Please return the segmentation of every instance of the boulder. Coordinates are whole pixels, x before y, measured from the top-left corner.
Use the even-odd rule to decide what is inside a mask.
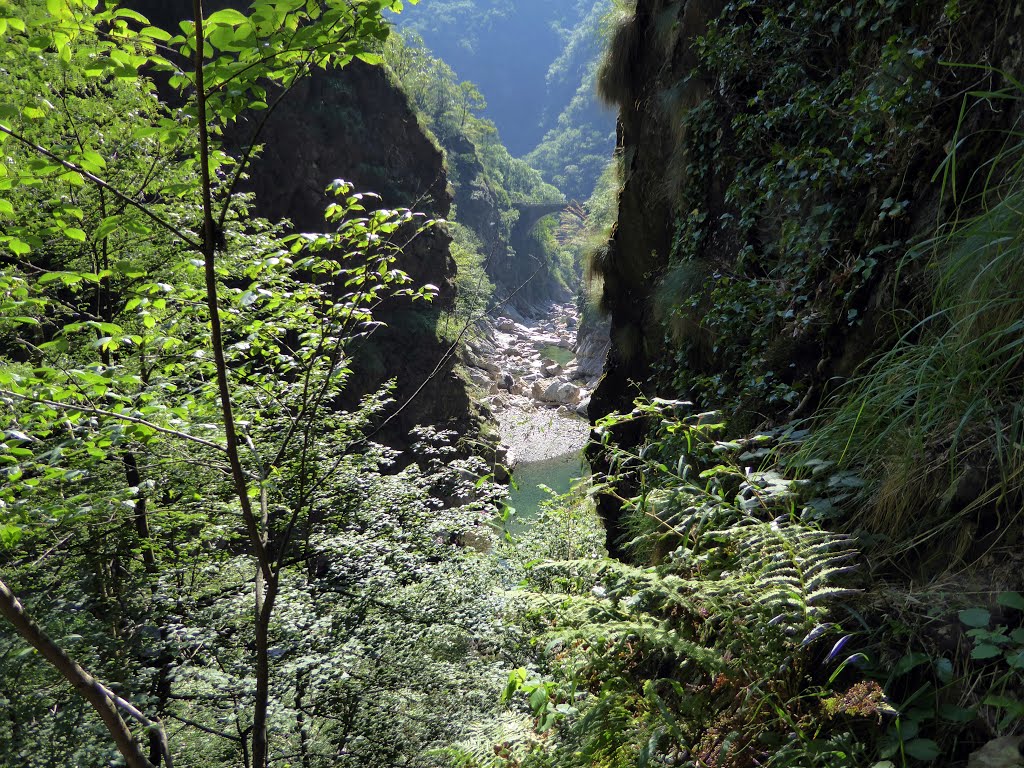
[[[532,392],[534,399],[544,402],[562,405],[576,405],[580,400],[580,388],[567,381],[559,380],[542,380],[533,383]]]
[[[489,389],[492,383],[490,377],[483,371],[477,368],[469,367],[467,371],[470,382],[475,385],[482,388]]]
[[[509,402],[505,396],[501,394],[495,394],[487,398],[487,403],[493,408],[502,410],[508,408]]]
[[[534,399],[539,401],[543,400],[549,383],[539,379],[532,380],[531,394]],[[528,380],[528,378],[524,376],[524,381]]]
[[[548,359],[542,360],[541,371],[545,377],[552,378],[557,376],[563,372],[563,367],[554,361]]]
[[[517,330],[517,324],[513,320],[507,317],[498,317],[495,321],[495,326],[498,331],[509,333]]]

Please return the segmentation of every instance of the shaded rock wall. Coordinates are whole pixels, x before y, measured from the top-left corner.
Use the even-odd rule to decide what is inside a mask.
[[[381,69],[356,61],[341,71],[317,72],[294,88],[274,114],[260,139],[266,148],[254,164],[250,187],[257,195],[257,213],[271,219],[290,218],[298,231],[315,231],[323,226],[323,211],[329,201],[323,191],[333,178],[344,178],[360,190],[378,192],[383,207],[408,207],[439,219],[449,216],[451,204],[442,154],[424,134],[405,97]],[[375,313],[386,325],[359,349],[349,390],[353,399],[392,378],[397,378],[396,401],[403,403],[415,394],[415,400],[396,417],[379,437],[401,446],[409,429],[423,422],[469,431],[471,405],[463,383],[454,375],[452,358],[435,370],[447,350],[434,333],[435,314],[453,305],[455,265],[449,251],[450,238],[441,226],[420,235],[406,248],[398,263],[418,284],[433,283],[441,292],[429,308],[394,299]],[[243,133],[260,116],[256,115],[239,126]],[[417,393],[419,386],[432,374],[430,381]]]
[[[503,203],[498,192],[493,188],[472,142],[463,134],[456,132],[439,137],[446,154],[456,219],[475,233],[482,244],[485,271],[495,286],[499,302],[512,295],[511,305],[528,314],[549,302],[564,300],[565,296],[551,273],[550,265],[540,252],[540,247],[531,234],[540,217],[530,204]],[[557,212],[563,208],[563,204],[544,204],[539,207],[545,213]],[[518,213],[518,218],[509,228],[504,219],[511,213]]]
[[[894,313],[927,300],[919,274],[901,265],[908,250],[931,234],[951,208],[936,173],[957,130],[965,92],[1005,86],[991,71],[946,66],[943,62],[989,63],[1011,72],[1020,70],[1019,5],[1005,0],[996,4],[890,1],[884,9],[869,4],[789,3],[726,4],[717,0],[638,0],[635,15],[615,31],[598,87],[605,98],[619,105],[618,147],[625,169],[618,219],[607,251],[594,266],[604,280],[602,303],[611,316],[611,347],[606,374],[591,402],[592,419],[614,410],[628,410],[638,393],[694,400],[700,408],[723,408],[738,432],[812,415],[834,387],[894,337]],[[1013,107],[995,102],[967,111],[960,134],[1006,129],[1012,122]],[[961,147],[960,192],[993,146],[977,142]],[[604,504],[612,540],[618,533],[616,508]],[[635,425],[619,441],[632,444],[642,437]]]
[[[356,61],[341,70],[317,71],[297,84],[270,116],[257,139],[264,149],[254,162],[244,191],[256,192],[256,215],[275,221],[289,218],[296,231],[321,231],[324,227],[323,211],[330,202],[324,190],[333,179],[343,178],[360,190],[382,195],[381,207],[407,207],[432,217],[447,218],[452,204],[442,153],[423,132],[406,98],[381,69]],[[438,341],[434,329],[436,315],[453,304],[455,265],[449,250],[450,238],[440,226],[414,239],[396,265],[410,274],[417,284],[432,283],[441,291],[430,307],[394,300],[377,309],[376,318],[388,324],[357,349],[353,375],[342,398],[344,407],[354,406],[362,394],[374,391],[391,378],[397,378],[395,397],[399,405],[416,396],[375,438],[403,448],[409,429],[418,424],[433,424],[476,435],[478,421],[463,382],[454,374],[454,358],[443,360],[447,348]],[[129,4],[159,26],[176,30],[178,19],[189,16],[191,7],[152,0],[133,0]],[[266,113],[258,112],[241,118],[224,140],[229,148],[247,146]],[[207,13],[226,7],[244,7],[240,0],[209,0],[203,5]]]

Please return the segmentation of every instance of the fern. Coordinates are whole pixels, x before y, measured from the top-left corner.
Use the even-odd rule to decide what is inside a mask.
[[[538,661],[557,682],[550,684],[572,697],[580,716],[565,716],[556,723],[557,749],[544,750],[556,764],[618,766],[684,762],[724,765],[748,761],[771,762],[758,737],[784,738],[801,718],[804,703],[817,695],[808,683],[815,673],[814,656],[837,627],[827,622],[831,607],[854,592],[844,581],[856,555],[849,537],[819,530],[798,521],[799,486],[770,467],[754,471],[730,457],[766,441],[757,438],[737,444],[714,440],[721,425],[701,423],[706,414],[679,420],[673,414],[679,403],[641,403],[629,418],[659,417],[649,443],[633,454],[614,448],[619,474],[606,480],[613,486],[629,481],[639,492],[627,502],[634,520],[634,550],[656,553],[660,562],[644,567],[608,560],[582,560],[545,563],[534,567],[529,580],[536,591],[521,593],[519,602],[544,628],[537,640]]]
[[[458,743],[425,752],[423,756],[441,766],[456,768],[506,768],[509,764],[521,761],[526,753],[537,743],[537,737],[532,728],[532,721],[528,718],[507,712],[501,716],[487,722],[473,724],[466,728],[465,738]]]

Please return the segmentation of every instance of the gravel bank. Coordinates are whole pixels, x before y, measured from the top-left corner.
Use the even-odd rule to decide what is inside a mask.
[[[496,414],[502,443],[509,447],[508,464],[536,462],[580,451],[587,442],[590,429],[588,423],[579,417],[563,415],[552,409],[525,408],[513,406]]]

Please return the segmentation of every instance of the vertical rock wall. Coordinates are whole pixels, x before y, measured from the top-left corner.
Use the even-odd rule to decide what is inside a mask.
[[[604,278],[603,305],[610,314],[612,345],[606,375],[592,398],[591,416],[630,408],[638,393],[694,400],[700,409],[722,408],[738,432],[812,415],[836,385],[894,338],[894,316],[929,299],[920,275],[904,259],[951,210],[940,169],[953,139],[982,129],[990,136],[1011,126],[1015,108],[1003,101],[970,99],[961,123],[961,108],[969,91],[995,90],[1008,84],[994,69],[1020,71],[1020,4],[1005,0],[995,3],[890,0],[884,4],[807,2],[724,3],[719,0],[637,0],[635,14],[616,28],[598,85],[603,96],[619,106],[618,150],[625,164],[618,219],[608,250],[593,267]],[[991,141],[973,141],[960,147],[959,186],[962,200],[978,167],[992,154]],[[603,511],[615,536],[618,512],[610,505]],[[635,427],[618,439],[629,444],[642,438]]]
[[[342,70],[318,71],[299,82],[274,110],[257,136],[263,151],[255,158],[244,190],[256,193],[256,214],[273,221],[289,219],[296,231],[321,231],[325,225],[323,215],[330,200],[324,190],[337,177],[353,183],[357,190],[381,194],[380,207],[407,207],[436,218],[448,217],[452,204],[442,152],[423,132],[404,94],[381,69],[356,60]],[[437,314],[453,306],[455,265],[449,250],[450,239],[442,228],[435,228],[414,239],[397,264],[420,285],[429,283],[439,287],[439,295],[429,307],[395,299],[378,308],[374,315],[387,324],[357,348],[353,374],[341,402],[346,408],[356,405],[361,395],[375,390],[393,377],[398,381],[394,397],[399,405],[410,401],[376,438],[402,448],[409,429],[418,424],[433,424],[475,435],[477,420],[463,381],[454,374],[454,357],[446,357],[446,346],[438,340],[433,327]],[[131,0],[130,5],[164,28],[175,29],[179,18],[189,16],[191,6],[147,0]],[[228,148],[247,146],[267,113],[259,112],[243,117],[224,140]],[[204,6],[207,13],[226,7],[246,5],[238,0],[208,0]]]

